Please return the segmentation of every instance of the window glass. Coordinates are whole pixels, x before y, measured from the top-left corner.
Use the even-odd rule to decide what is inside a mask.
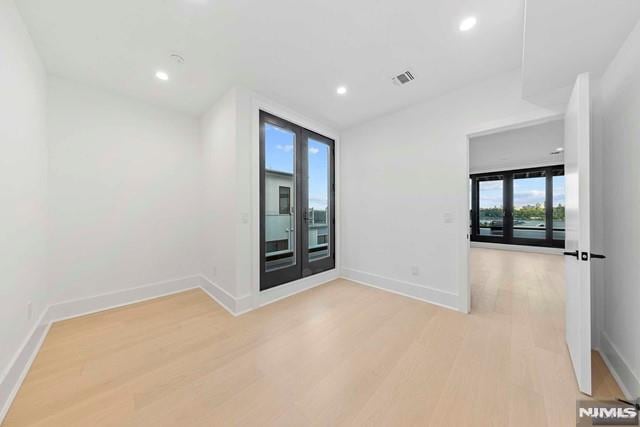
[[[296,137],[295,133],[287,129],[265,122],[264,131],[265,170],[265,216],[264,220],[265,228],[265,250],[266,254],[265,271],[271,271],[296,264],[295,247],[296,240],[295,219],[295,177],[294,173]]]
[[[497,178],[484,180],[479,182],[479,193],[478,197],[479,205],[479,234],[486,236],[503,236],[503,231],[504,211],[503,200],[504,180],[500,177]]]
[[[524,239],[546,239],[546,179],[544,171],[537,171],[533,173],[528,173],[514,174],[513,185],[513,237]]]
[[[565,177],[562,175],[553,176],[553,240],[565,240]]]
[[[328,222],[330,183],[329,175],[330,171],[330,147],[325,143],[309,138],[308,141],[308,210],[307,217],[309,261],[314,261],[329,256],[329,244],[330,240],[328,236],[330,232],[330,226]]]

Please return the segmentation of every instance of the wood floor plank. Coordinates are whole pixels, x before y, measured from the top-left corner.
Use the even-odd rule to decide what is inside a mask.
[[[54,324],[2,426],[254,426],[347,425],[562,426],[574,424],[575,399],[584,397],[578,392],[564,340],[564,293],[562,257],[547,255],[474,249],[471,262],[472,314],[466,315],[340,279],[235,318],[197,289]],[[623,395],[598,354],[593,355],[594,398],[615,398]]]

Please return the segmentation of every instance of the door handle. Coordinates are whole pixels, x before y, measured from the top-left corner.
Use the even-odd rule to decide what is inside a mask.
[[[562,253],[566,256],[573,256],[577,259],[579,260],[579,252],[580,251],[576,250],[572,252],[564,252]]]
[[[592,258],[603,259],[607,258],[604,255],[582,252],[581,257],[583,261],[588,261]]]

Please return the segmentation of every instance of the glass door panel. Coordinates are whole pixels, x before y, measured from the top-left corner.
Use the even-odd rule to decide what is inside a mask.
[[[513,239],[532,239],[545,240],[547,233],[546,228],[547,224],[546,219],[547,215],[546,208],[546,177],[545,171],[538,171],[534,172],[526,172],[513,174]]]
[[[564,175],[557,175],[553,177],[553,240],[564,242],[565,238],[565,179]]]
[[[481,236],[502,238],[504,231],[504,181],[501,175],[494,177],[489,177],[484,180],[478,182],[478,210],[479,214],[478,227],[478,235]]]
[[[296,205],[295,190],[296,186],[295,179],[296,136],[294,132],[266,122],[264,127],[265,137],[265,167],[264,171],[265,189],[264,195],[265,203],[265,253],[266,259],[265,268],[267,272],[294,265],[296,261],[296,234],[295,217]]]
[[[302,139],[304,143],[304,181],[302,191],[303,195],[304,211],[302,224],[304,228],[302,239],[302,243],[304,250],[302,255],[303,265],[302,274],[306,277],[335,267],[335,255],[334,238],[335,234],[334,159],[334,141],[310,131],[304,130]]]
[[[329,221],[330,215],[330,201],[331,185],[329,177],[331,168],[330,161],[330,146],[322,142],[309,138],[308,143],[308,181],[306,222],[308,237],[307,247],[309,262],[330,256],[330,249],[331,233]]]
[[[299,159],[300,155],[300,131],[293,125],[267,113],[260,112],[260,223],[261,243],[260,250],[261,260],[260,289],[264,290],[300,278],[302,269],[301,248],[301,221],[299,217],[300,185]]]

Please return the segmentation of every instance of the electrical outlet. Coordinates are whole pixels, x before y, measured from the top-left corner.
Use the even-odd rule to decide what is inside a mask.
[[[33,311],[32,302],[28,302],[27,305],[27,316],[28,320],[31,320],[33,315]]]
[[[411,274],[414,276],[418,276],[419,274],[419,270],[418,266],[415,266],[415,265],[411,267]]]

